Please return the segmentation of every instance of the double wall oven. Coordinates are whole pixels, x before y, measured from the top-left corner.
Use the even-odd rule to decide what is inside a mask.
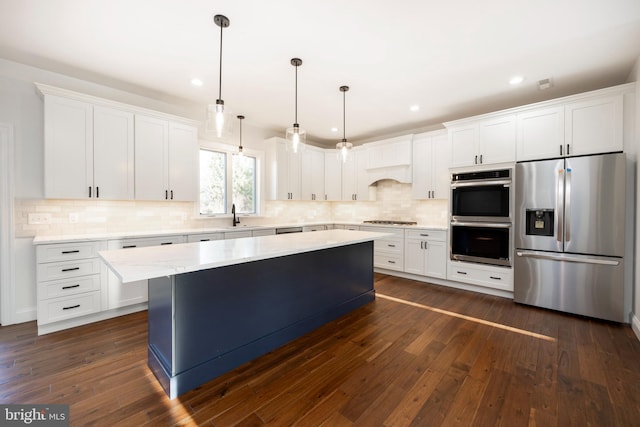
[[[513,238],[512,233],[512,169],[499,169],[457,173],[453,173],[451,184],[450,258],[453,260],[503,266],[511,266]]]

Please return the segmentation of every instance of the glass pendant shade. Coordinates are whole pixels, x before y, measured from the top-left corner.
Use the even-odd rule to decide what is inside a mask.
[[[336,144],[336,149],[338,150],[338,154],[342,161],[346,163],[348,156],[348,152],[353,148],[353,144],[349,142],[348,143],[346,139],[343,139],[342,141]]]
[[[217,100],[216,104],[209,104],[207,110],[207,119],[205,127],[205,130],[207,134],[217,138],[226,140],[231,138],[233,130],[233,113],[227,108],[225,108],[223,100]]]
[[[287,147],[290,147],[293,152],[296,153],[304,149],[305,144],[306,140],[306,131],[300,128],[298,123],[294,123],[293,126],[286,129],[286,138],[288,142]]]

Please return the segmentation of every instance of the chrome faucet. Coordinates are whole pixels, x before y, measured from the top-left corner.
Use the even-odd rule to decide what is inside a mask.
[[[241,223],[240,222],[240,219],[236,217],[236,213],[235,204],[232,204],[233,223],[234,228],[237,224]]]

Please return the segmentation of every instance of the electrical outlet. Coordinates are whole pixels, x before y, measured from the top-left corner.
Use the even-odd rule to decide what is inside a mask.
[[[49,213],[29,213],[28,216],[28,224],[34,225],[51,224],[51,214]]]
[[[69,223],[78,223],[79,219],[79,214],[77,213],[69,213]]]

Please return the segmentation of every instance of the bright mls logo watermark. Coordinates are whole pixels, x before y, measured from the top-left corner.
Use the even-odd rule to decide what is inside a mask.
[[[0,405],[0,426],[23,426],[27,425],[31,426],[48,427],[69,427],[69,405],[53,404],[55,405],[29,405],[9,404],[7,405]]]

